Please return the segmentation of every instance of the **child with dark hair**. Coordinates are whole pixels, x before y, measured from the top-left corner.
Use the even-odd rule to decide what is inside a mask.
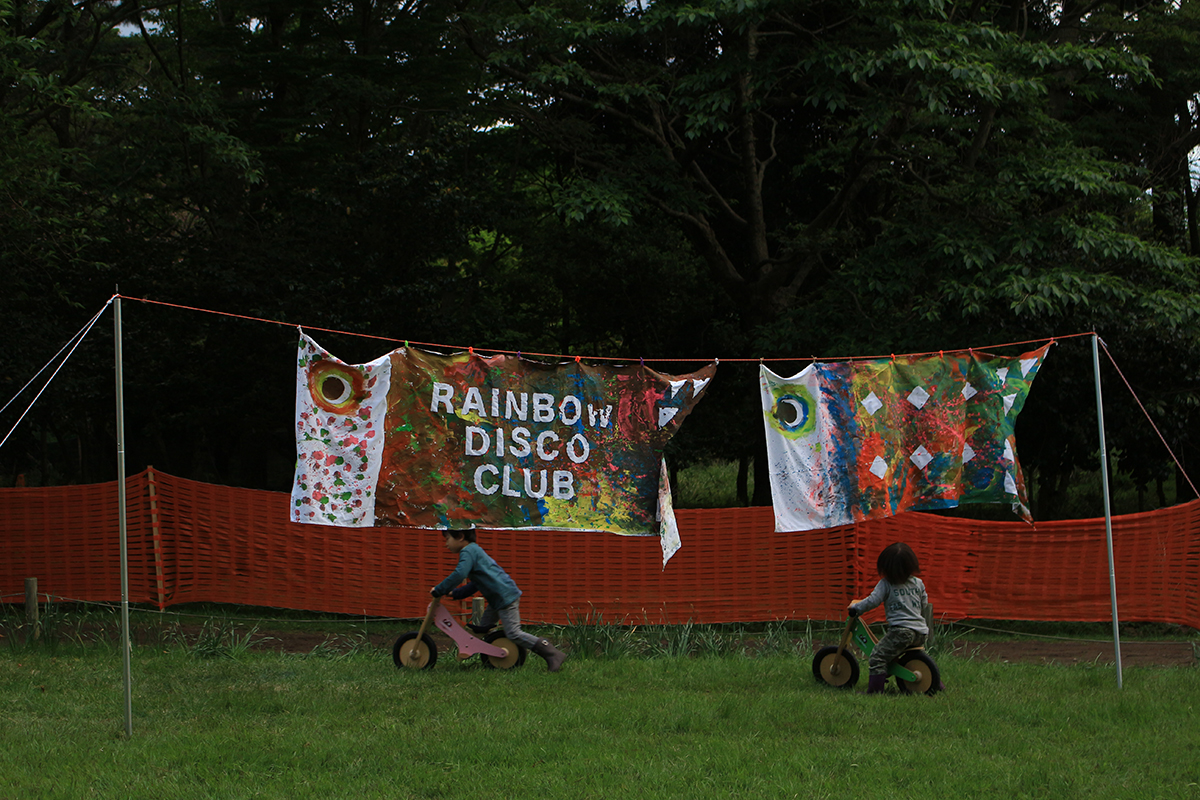
[[[464,529],[448,529],[443,531],[447,550],[460,556],[456,568],[447,578],[431,589],[430,594],[435,598],[448,594],[454,599],[463,599],[479,592],[488,602],[480,627],[472,626],[476,631],[489,629],[499,620],[508,639],[527,648],[544,659],[550,672],[557,672],[567,656],[548,642],[525,632],[520,628],[519,599],[522,593],[513,580],[476,542],[476,529],[472,527]],[[464,580],[469,582],[459,587]]]
[[[869,674],[867,694],[881,693],[885,687],[888,665],[905,650],[922,645],[929,631],[925,616],[928,599],[924,582],[916,575],[920,570],[917,556],[907,544],[897,542],[886,547],[877,558],[877,570],[881,579],[870,594],[864,599],[852,602],[849,607],[849,615],[857,616],[884,603],[888,627],[887,631],[874,648],[868,660]]]

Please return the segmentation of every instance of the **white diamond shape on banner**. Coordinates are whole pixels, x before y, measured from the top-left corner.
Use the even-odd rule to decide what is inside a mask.
[[[1038,363],[1038,358],[1020,360],[1020,365],[1022,377],[1026,377],[1031,369]]]
[[[1017,487],[1015,481],[1011,472],[1005,472],[1004,487],[1006,493],[1012,495],[1017,495]]]
[[[995,372],[1000,379],[1002,385],[1006,382],[1008,370],[1007,366],[999,369]]]
[[[926,404],[930,397],[930,396],[922,387],[918,386],[908,395],[908,401],[917,408],[920,409]]]
[[[1003,453],[1003,457],[1006,461],[1011,462],[1015,460],[1012,448],[1010,442],[1006,440],[1004,449]]]
[[[962,459],[964,464],[968,462],[976,455],[975,451],[971,448],[969,444],[964,444],[964,447],[962,455]]]
[[[966,383],[964,387],[961,392],[964,399],[969,400],[978,392],[970,383]]]
[[[668,424],[681,409],[674,407],[659,407],[659,427],[661,428]]]
[[[870,416],[878,411],[883,405],[883,404],[875,394],[872,392],[861,401]]]
[[[882,480],[887,471],[887,464],[881,456],[876,456],[871,466],[869,471]]]
[[[934,458],[923,446],[921,446],[910,455],[910,459],[918,468],[923,470]]]
[[[1014,403],[1017,393],[1002,396],[1002,397],[1006,415],[1010,411]]]

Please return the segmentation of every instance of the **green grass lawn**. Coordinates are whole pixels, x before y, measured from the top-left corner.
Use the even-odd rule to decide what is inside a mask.
[[[1113,667],[1004,664],[937,655],[948,690],[936,696],[862,696],[816,684],[808,657],[783,655],[572,659],[554,676],[535,657],[517,671],[490,671],[443,654],[434,670],[399,672],[386,652],[361,649],[338,657],[239,652],[233,657],[202,658],[186,646],[140,647],[133,652],[133,737],[125,739],[120,650],[105,644],[0,649],[0,798],[709,798],[997,797],[1200,798],[1200,668],[1126,668],[1123,689],[1117,689]]]

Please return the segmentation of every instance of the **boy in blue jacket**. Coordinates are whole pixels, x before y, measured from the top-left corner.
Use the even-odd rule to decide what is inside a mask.
[[[448,594],[454,599],[464,599],[479,591],[488,603],[479,627],[485,630],[493,626],[498,618],[508,639],[527,648],[544,659],[550,672],[558,672],[566,656],[548,641],[524,632],[520,626],[519,599],[522,593],[513,580],[476,542],[476,530],[473,526],[465,529],[448,529],[443,531],[447,550],[459,556],[458,564],[453,572],[429,592],[435,598]],[[469,582],[459,587],[464,580]]]

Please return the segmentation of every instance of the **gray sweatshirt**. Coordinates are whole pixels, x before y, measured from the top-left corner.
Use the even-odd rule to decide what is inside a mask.
[[[919,577],[911,576],[906,582],[893,585],[885,579],[881,579],[870,594],[861,601],[851,605],[857,614],[861,614],[884,603],[888,627],[908,628],[923,634],[928,634],[928,628],[924,616],[924,607],[928,605],[927,593],[923,582]]]

